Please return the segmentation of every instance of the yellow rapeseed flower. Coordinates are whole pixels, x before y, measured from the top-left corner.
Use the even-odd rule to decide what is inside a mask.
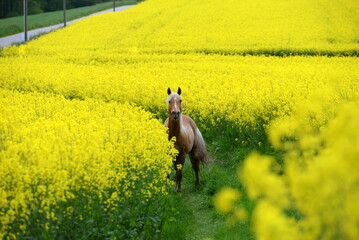
[[[214,203],[217,210],[219,212],[224,214],[229,213],[234,209],[234,203],[240,199],[240,194],[238,190],[230,188],[224,188],[218,193],[217,194],[214,199]]]

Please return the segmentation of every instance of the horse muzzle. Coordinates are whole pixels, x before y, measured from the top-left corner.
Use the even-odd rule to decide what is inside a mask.
[[[176,120],[180,118],[181,113],[178,111],[173,111],[171,114],[174,120],[175,119]]]

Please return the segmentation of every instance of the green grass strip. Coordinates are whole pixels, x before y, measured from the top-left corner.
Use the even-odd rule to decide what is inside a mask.
[[[33,15],[28,16],[28,29],[31,30],[58,24],[63,22],[63,10],[57,11],[44,13]],[[112,8],[114,3],[112,2],[107,2],[90,6],[66,10],[67,19],[65,20],[69,21],[101,11]],[[23,16],[15,17],[0,19],[0,37],[2,37],[18,33],[23,32]],[[116,7],[126,5],[132,5],[138,2],[135,0],[122,0],[120,1],[116,1]]]

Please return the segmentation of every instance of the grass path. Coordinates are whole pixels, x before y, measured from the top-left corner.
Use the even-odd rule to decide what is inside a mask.
[[[184,166],[184,171],[182,187],[182,194],[178,194],[173,191],[170,196],[170,205],[174,210],[170,220],[165,223],[160,239],[197,240],[208,238],[213,239],[254,239],[250,227],[250,221],[238,224],[234,227],[230,227],[225,224],[225,217],[216,212],[213,202],[213,196],[225,186],[241,189],[241,183],[238,181],[236,172],[243,160],[253,149],[236,149],[238,150],[222,151],[211,155],[216,161],[212,163],[210,167],[205,167],[201,169],[200,174],[203,184],[199,186],[194,185],[195,180],[190,161],[187,160]],[[253,203],[245,197],[240,203],[251,211]]]
[[[199,186],[194,185],[195,178],[189,161],[186,161],[183,171],[184,171],[182,186],[182,193],[178,194],[173,190],[170,196],[171,202],[170,204],[174,210],[172,217],[166,224],[160,239],[194,240],[208,238],[214,238],[217,224],[221,224],[216,219],[217,214],[213,205],[212,196],[205,191],[206,186],[205,183]],[[203,181],[205,181],[206,173],[202,168],[201,176]]]
[[[201,189],[203,187],[188,186],[186,181],[182,186],[186,186],[181,195],[173,192],[171,197],[175,199],[174,203],[176,210],[173,215],[173,220],[166,224],[161,239],[195,240],[215,237],[217,226],[223,224],[219,220],[220,218],[214,208],[211,197],[203,193]]]
[[[196,193],[188,193],[183,196],[186,207],[192,211],[193,218],[191,220],[185,235],[185,239],[191,240],[209,238],[214,238],[216,233],[216,229],[218,225],[222,224],[219,219],[215,217],[217,214],[214,209],[214,208],[208,205],[208,200],[204,199],[203,195]]]

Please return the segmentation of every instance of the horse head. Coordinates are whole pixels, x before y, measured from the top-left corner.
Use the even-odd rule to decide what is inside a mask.
[[[182,112],[182,101],[180,96],[181,94],[181,88],[178,88],[177,93],[173,92],[172,93],[170,88],[168,88],[167,93],[168,93],[168,97],[166,103],[167,103],[169,116],[172,117],[173,120],[179,120]]]

